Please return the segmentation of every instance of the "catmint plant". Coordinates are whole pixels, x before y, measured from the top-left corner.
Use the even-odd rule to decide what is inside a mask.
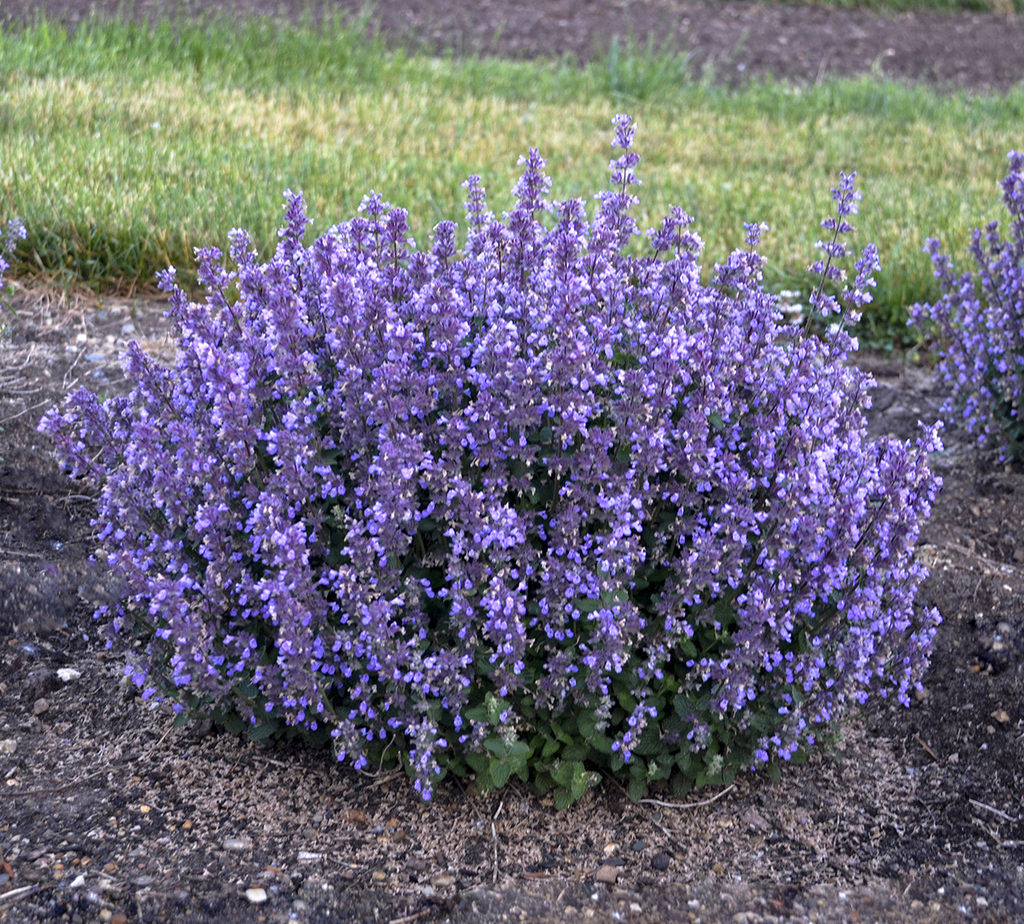
[[[133,391],[104,401],[81,389],[41,421],[68,470],[97,486],[97,553],[125,586],[123,600],[96,615],[135,640],[126,670],[147,697],[167,698],[183,716],[204,715],[259,736],[288,731],[331,742],[338,758],[365,770],[400,761],[425,799],[445,774],[474,774],[481,788],[503,785],[514,773],[567,805],[607,773],[623,780],[636,798],[658,780],[683,790],[798,757],[831,729],[846,706],[890,694],[905,702],[924,668],[938,616],[914,602],[924,570],[914,559],[915,542],[939,484],[927,461],[939,438],[929,429],[915,445],[866,435],[871,379],[847,361],[856,344],[845,328],[870,294],[873,247],[857,261],[855,281],[835,297],[819,287],[811,304],[836,324],[821,335],[783,322],[777,299],[762,288],[761,224],[747,225],[745,244],[703,278],[701,240],[679,207],[644,232],[632,216],[639,184],[632,120],[616,116],[609,186],[594,201],[553,201],[543,158],[533,149],[523,158],[510,212],[493,215],[479,176],[467,179],[464,229],[442,220],[425,249],[412,239],[405,212],[370,192],[355,217],[306,244],[304,200],[290,191],[276,252],[264,261],[243,231],[232,231],[227,257],[212,247],[197,254],[205,301],[193,303],[165,272],[179,348],[175,364],[163,366],[132,343],[122,357]],[[858,195],[851,176],[841,178],[818,272],[832,284],[839,278]]]
[[[17,219],[10,219],[6,226],[0,229],[0,293],[4,292],[4,276],[10,267],[9,258],[18,240],[25,239],[27,231],[21,221]]]
[[[2,298],[6,293],[6,288],[4,277],[10,266],[8,258],[11,254],[17,241],[26,237],[26,230],[23,224],[17,219],[11,219],[5,227],[0,227],[0,311],[6,308]],[[0,342],[9,335],[9,329],[4,321],[0,318]]]
[[[934,304],[917,304],[911,310],[911,322],[938,333],[941,343],[937,374],[952,390],[943,412],[959,414],[969,433],[975,435],[980,443],[1000,446],[1004,459],[1024,459],[1024,297],[1024,153],[1009,152],[1010,168],[1002,182],[1003,199],[1010,217],[1006,238],[1001,234],[998,220],[989,223],[985,230],[974,229],[969,250],[975,264],[975,272],[957,273],[953,260],[942,252],[939,240],[928,239],[926,246],[943,293]]]

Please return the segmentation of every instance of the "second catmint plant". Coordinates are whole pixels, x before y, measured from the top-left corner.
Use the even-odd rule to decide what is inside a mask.
[[[184,716],[205,714],[258,736],[287,730],[331,742],[338,756],[361,769],[401,761],[425,799],[445,774],[475,774],[480,787],[500,786],[514,773],[568,805],[604,774],[619,777],[636,798],[654,781],[671,780],[679,791],[798,756],[830,730],[844,708],[879,693],[905,700],[922,673],[938,617],[915,602],[923,571],[913,549],[939,483],[927,464],[938,437],[927,430],[916,445],[867,437],[864,413],[872,382],[847,361],[855,343],[844,327],[868,299],[877,258],[870,247],[856,264],[856,281],[833,297],[859,195],[845,175],[834,193],[837,215],[827,221],[814,306],[836,323],[821,335],[782,324],[776,298],[762,287],[761,225],[748,225],[745,244],[703,278],[701,240],[680,208],[643,233],[632,217],[638,183],[631,119],[617,116],[610,186],[595,201],[552,201],[543,158],[530,150],[509,213],[492,215],[479,177],[466,181],[465,227],[443,220],[425,250],[412,241],[406,213],[370,193],[355,216],[306,245],[304,200],[291,192],[276,252],[264,262],[243,231],[233,231],[227,258],[214,248],[198,253],[205,302],[193,302],[164,274],[178,336],[177,361],[165,367],[131,343],[123,359],[134,390],[103,402],[82,389],[41,422],[69,470],[96,485],[98,553],[126,587],[120,604],[98,612],[117,632],[141,639],[127,669],[146,697],[168,698]]]
[[[938,376],[950,389],[950,396],[942,411],[959,414],[964,425],[980,442],[1001,448],[1004,459],[1024,460],[1024,269],[1024,153],[1010,151],[1008,172],[1002,182],[1003,200],[1010,218],[1004,235],[997,220],[973,232],[969,250],[976,271],[957,273],[953,259],[942,251],[940,240],[929,239],[926,246],[943,296],[933,304],[913,305],[910,318],[919,328],[937,333],[940,341]]]

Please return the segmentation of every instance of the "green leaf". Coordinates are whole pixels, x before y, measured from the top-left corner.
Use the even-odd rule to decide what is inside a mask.
[[[486,739],[483,743],[486,750],[499,759],[507,757],[509,753],[509,748],[507,742],[502,738],[497,736],[493,736]]]
[[[247,735],[252,741],[261,741],[272,737],[276,733],[278,724],[274,719],[269,721],[257,722],[257,724],[248,726]]]
[[[556,739],[566,745],[571,745],[574,743],[574,739],[556,722],[552,721],[549,726],[550,730],[553,732]]]
[[[672,794],[677,798],[683,797],[691,792],[693,787],[692,777],[688,772],[676,773],[672,775],[671,780]]]
[[[490,776],[494,787],[498,788],[506,784],[512,772],[512,764],[504,760],[491,761],[490,768]]]
[[[613,690],[615,698],[618,703],[626,713],[631,715],[636,709],[638,705],[637,701],[625,684],[616,684]]]
[[[540,757],[545,760],[554,756],[561,748],[561,744],[558,740],[551,738],[543,738],[544,743],[540,753]]]
[[[235,691],[246,700],[251,700],[257,696],[259,692],[259,688],[251,681],[243,681],[235,685]]]
[[[604,755],[608,755],[612,754],[612,739],[606,735],[595,733],[588,740],[591,750]]]
[[[590,750],[589,743],[579,742],[578,741],[566,746],[562,750],[562,756],[564,760],[575,762],[584,760],[588,755]]]
[[[563,811],[573,804],[576,800],[570,790],[560,788],[554,791],[554,803],[557,811]]]
[[[519,762],[526,761],[532,754],[533,750],[527,742],[517,739],[511,743],[508,751],[510,758],[515,762]]]
[[[558,761],[552,769],[551,774],[556,783],[567,788],[571,787],[573,779],[585,773],[585,767],[581,761]]]
[[[592,712],[584,712],[577,715],[577,727],[580,735],[583,739],[588,740],[592,738],[596,732],[597,720],[595,716]]]
[[[641,777],[632,777],[628,784],[627,790],[629,798],[634,802],[639,802],[645,795],[647,788],[645,779]]]
[[[230,734],[240,734],[246,729],[247,724],[238,713],[233,711],[229,712],[221,710],[216,710],[211,715],[211,720],[222,727],[226,731]]]
[[[647,776],[648,782],[663,780],[667,779],[672,775],[673,765],[669,760],[662,762],[651,762],[648,767]]]
[[[632,750],[634,753],[645,756],[650,756],[659,754],[665,751],[665,747],[662,741],[659,726],[656,720],[649,720],[649,721],[642,734],[640,739]]]

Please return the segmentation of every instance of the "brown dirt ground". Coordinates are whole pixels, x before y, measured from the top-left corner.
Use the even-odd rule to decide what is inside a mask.
[[[0,923],[45,921],[572,921],[1012,921],[1024,918],[1024,473],[1006,470],[953,430],[939,464],[947,484],[923,538],[920,554],[933,570],[922,597],[945,615],[923,694],[910,710],[884,704],[847,721],[839,753],[788,769],[779,784],[748,776],[725,792],[634,804],[610,784],[566,812],[516,786],[485,797],[452,783],[426,808],[401,778],[361,775],[298,747],[256,745],[203,727],[172,729],[165,711],[143,703],[121,678],[119,654],[104,651],[88,614],[103,591],[103,577],[89,566],[91,500],[58,472],[34,424],[75,382],[112,392],[121,386],[115,354],[128,336],[159,352],[170,346],[158,301],[76,300],[48,292],[18,290],[0,347]],[[391,35],[515,55],[567,51],[584,56],[616,34],[690,35],[696,66],[713,61],[722,80],[765,70],[806,80],[850,66],[971,87],[1006,86],[1024,76],[1021,23],[982,17],[869,17],[862,13],[770,5],[595,2],[448,3],[442,14],[425,0],[381,3],[373,21]],[[910,436],[918,419],[934,420],[942,397],[923,369],[903,356],[863,356],[878,380],[872,431]],[[215,6],[289,13],[290,4],[261,0],[233,3],[182,3],[186,13]],[[48,0],[45,6],[72,20],[117,3]],[[40,3],[4,0],[3,17],[38,9]],[[267,901],[254,903],[245,890],[262,889]],[[160,3],[137,3],[133,10],[152,13]],[[60,667],[80,674],[63,682]]]
[[[603,53],[614,40],[688,53],[694,72],[731,84],[764,74],[801,81],[816,81],[828,75],[874,73],[894,78],[975,89],[1005,89],[1024,80],[1024,17],[913,12],[880,16],[866,10],[741,0],[409,0],[137,0],[2,0],[0,21],[25,22],[43,11],[71,25],[92,15],[118,13],[138,19],[227,13],[231,15],[320,16],[325,10],[353,18],[367,10],[367,26],[394,43],[463,54],[501,55],[522,58],[566,55],[581,60]]]

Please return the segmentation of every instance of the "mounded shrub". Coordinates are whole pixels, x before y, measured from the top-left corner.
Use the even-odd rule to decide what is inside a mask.
[[[942,252],[940,240],[928,239],[926,246],[943,293],[936,303],[912,306],[911,321],[927,331],[937,331],[940,338],[938,374],[952,389],[943,413],[959,413],[968,431],[977,436],[979,443],[999,445],[1005,458],[1024,459],[1024,255],[1024,153],[1009,152],[1010,169],[1002,182],[1003,199],[1010,216],[1008,237],[1002,237],[998,220],[989,223],[985,230],[973,229],[970,253],[977,270],[958,274],[952,259]]]
[[[926,458],[939,442],[931,430],[914,446],[866,434],[870,379],[847,361],[856,344],[844,327],[866,301],[877,259],[871,246],[856,263],[856,281],[834,298],[858,197],[850,175],[833,191],[837,215],[828,221],[813,306],[836,323],[819,335],[786,326],[761,282],[760,226],[748,225],[745,245],[701,281],[701,242],[678,207],[637,243],[634,125],[617,116],[610,188],[600,193],[591,219],[582,200],[547,203],[550,184],[536,149],[523,158],[513,209],[498,219],[489,212],[479,177],[467,180],[465,246],[453,221],[437,224],[429,250],[416,249],[404,212],[369,193],[356,216],[306,245],[304,200],[291,192],[275,255],[261,263],[244,231],[232,231],[228,262],[216,248],[197,254],[205,302],[194,303],[164,275],[178,337],[177,362],[166,368],[131,343],[122,358],[134,391],[102,402],[82,389],[41,421],[69,471],[99,486],[96,523],[103,559],[124,586],[121,603],[97,613],[134,640],[127,671],[147,697],[168,698],[184,718],[201,714],[257,737],[289,731],[327,743],[359,769],[401,761],[424,799],[444,774],[475,774],[480,788],[502,786],[514,773],[567,805],[607,773],[622,780],[636,798],[654,781],[671,780],[677,792],[799,756],[830,730],[844,706],[891,693],[904,702],[923,669],[939,616],[914,604],[923,569],[914,560],[914,545],[939,483]]]

